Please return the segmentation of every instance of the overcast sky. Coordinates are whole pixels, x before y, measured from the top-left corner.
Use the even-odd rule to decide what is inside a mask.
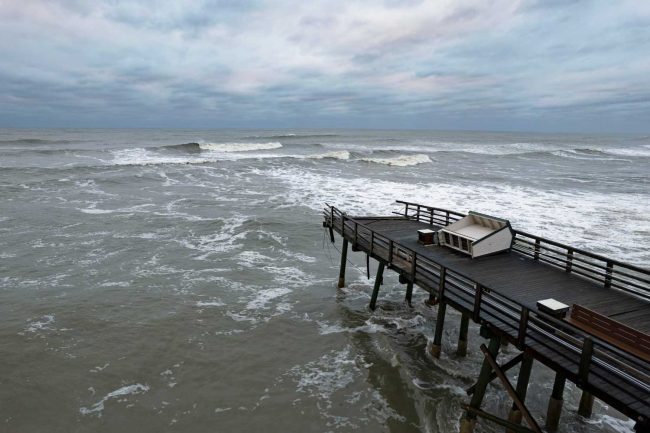
[[[159,127],[339,127],[641,132],[650,131],[650,1],[486,0],[443,1],[351,0],[268,1],[246,0],[160,1],[128,0],[0,0],[0,126]]]

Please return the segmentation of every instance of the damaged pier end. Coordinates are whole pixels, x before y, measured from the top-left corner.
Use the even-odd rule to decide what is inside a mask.
[[[467,214],[408,202],[398,201],[404,209],[389,216],[348,216],[332,205],[325,209],[323,226],[329,229],[332,242],[336,233],[343,238],[339,287],[344,286],[348,244],[352,242],[352,251],[358,251],[379,262],[369,308],[375,309],[385,268],[398,272],[400,283],[407,284],[405,300],[410,306],[415,285],[428,293],[428,305],[439,305],[434,336],[430,349],[432,356],[439,358],[447,306],[461,312],[457,356],[466,355],[470,319],[481,326],[481,337],[489,340],[489,345],[481,345],[484,361],[477,382],[467,391],[471,397],[460,420],[460,432],[471,433],[478,418],[484,418],[514,432],[541,432],[538,422],[542,414],[531,414],[525,403],[530,378],[535,360],[555,371],[555,380],[549,399],[545,425],[550,433],[558,430],[566,380],[574,383],[583,393],[578,414],[590,417],[594,398],[599,399],[634,420],[637,433],[650,433],[650,270],[632,265],[514,229],[507,220],[473,212]],[[512,400],[512,408],[505,418],[481,410],[486,387],[497,378]],[[508,342],[521,352],[499,366],[496,360],[499,349]],[[513,386],[504,373],[518,364],[519,368],[517,383]]]

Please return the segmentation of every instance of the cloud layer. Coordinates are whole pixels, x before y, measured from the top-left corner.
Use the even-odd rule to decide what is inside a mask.
[[[451,0],[429,1],[314,0],[309,2],[241,0],[166,1],[122,0],[0,0],[0,126],[348,127],[390,127],[500,129],[648,131],[650,122],[650,3],[633,1],[602,2],[596,1]]]

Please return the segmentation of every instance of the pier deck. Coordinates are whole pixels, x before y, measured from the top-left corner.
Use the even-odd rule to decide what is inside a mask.
[[[462,213],[399,201],[405,208],[399,216],[377,217],[350,217],[331,205],[324,211],[324,225],[336,232],[343,237],[345,250],[350,242],[354,251],[362,251],[380,262],[381,273],[385,266],[399,274],[400,280],[424,289],[441,304],[439,314],[444,322],[444,306],[449,305],[515,345],[525,354],[555,370],[561,383],[566,379],[574,383],[589,396],[593,395],[636,421],[638,431],[647,431],[650,418],[650,363],[647,357],[625,346],[603,340],[597,333],[579,328],[567,320],[559,320],[537,310],[536,301],[552,298],[569,305],[577,304],[635,329],[638,344],[645,352],[650,330],[650,271],[523,232],[516,231],[511,251],[475,259],[445,247],[420,245],[417,241],[417,230],[424,228],[437,230],[463,217]],[[442,334],[442,323],[439,316],[435,339],[439,340]],[[375,301],[380,284],[376,283],[371,306]]]
[[[640,298],[616,290],[606,289],[603,285],[583,278],[573,273],[563,272],[544,263],[513,251],[490,256],[473,259],[467,255],[439,245],[424,246],[417,242],[417,230],[427,228],[437,230],[443,227],[406,218],[392,219],[378,219],[371,217],[354,218],[376,232],[416,252],[419,256],[428,258],[447,268],[457,270],[483,286],[497,288],[499,292],[536,311],[536,301],[547,298],[553,298],[568,305],[579,304],[643,332],[650,333],[650,303]]]

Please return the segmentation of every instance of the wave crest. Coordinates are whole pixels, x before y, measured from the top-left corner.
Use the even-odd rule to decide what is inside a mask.
[[[400,167],[417,165],[419,164],[432,162],[431,158],[425,154],[415,154],[413,155],[401,155],[396,157],[384,158],[379,157],[373,158],[361,158],[362,161],[381,164],[392,166],[400,166]]]
[[[255,143],[233,142],[216,143],[204,142],[199,142],[198,145],[201,150],[224,152],[226,153],[235,152],[241,152],[263,150],[271,150],[281,148],[282,144],[279,142]]]

